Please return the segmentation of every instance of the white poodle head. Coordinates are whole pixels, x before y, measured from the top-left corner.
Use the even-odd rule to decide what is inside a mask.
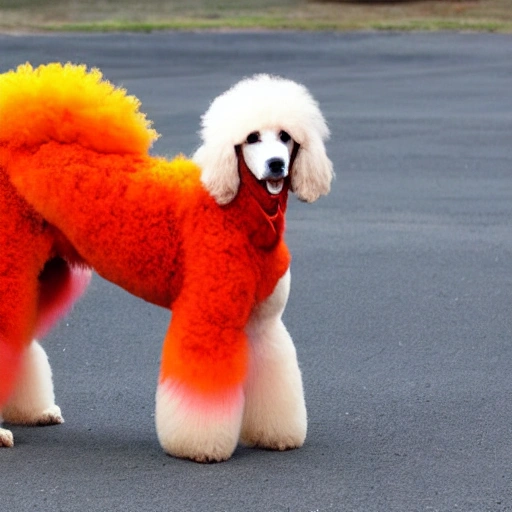
[[[214,100],[202,118],[201,138],[203,142],[192,158],[202,169],[202,182],[219,204],[226,204],[233,200],[239,189],[238,157],[240,150],[247,166],[257,179],[265,181],[269,194],[278,194],[282,187],[283,179],[290,175],[291,189],[301,200],[312,202],[329,192],[333,174],[332,164],[326,154],[324,142],[329,137],[329,130],[316,102],[305,87],[287,79],[261,74],[241,81]]]

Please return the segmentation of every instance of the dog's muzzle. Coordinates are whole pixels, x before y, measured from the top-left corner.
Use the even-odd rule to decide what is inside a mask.
[[[264,178],[268,192],[273,195],[277,195],[282,191],[284,183],[284,179],[287,175],[286,165],[284,160],[280,158],[272,158],[266,161],[266,168],[267,172]]]

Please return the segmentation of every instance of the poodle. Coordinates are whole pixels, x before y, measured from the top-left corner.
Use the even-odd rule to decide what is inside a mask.
[[[290,289],[290,255],[284,241],[285,215],[289,190],[308,203],[328,193],[334,173],[323,143],[330,133],[318,106],[305,87],[287,79],[262,74],[243,80],[214,100],[202,118],[201,145],[190,160],[180,155],[171,161],[148,154],[157,134],[140,110],[139,100],[107,82],[97,69],[54,63],[34,68],[28,63],[0,76],[0,411],[5,421],[12,424],[55,424],[63,422],[59,407],[55,404],[51,371],[46,354],[38,341],[70,308],[86,288],[93,271],[146,301],[172,310],[172,320],[164,340],[156,397],[156,430],[161,447],[170,455],[202,462],[230,459],[238,443],[280,451],[300,447],[306,437],[307,421],[301,374],[292,340],[281,319]],[[0,427],[0,446],[13,446],[12,432]]]

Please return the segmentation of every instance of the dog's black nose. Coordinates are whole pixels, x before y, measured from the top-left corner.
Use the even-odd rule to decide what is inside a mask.
[[[267,165],[273,175],[277,175],[278,176],[283,174],[284,172],[285,167],[285,163],[283,159],[279,158],[272,158],[267,161]]]

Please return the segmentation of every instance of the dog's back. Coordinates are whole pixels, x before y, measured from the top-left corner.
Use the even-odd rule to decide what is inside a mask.
[[[171,302],[172,278],[165,273],[176,258],[175,247],[169,240],[180,235],[168,231],[162,238],[162,225],[170,226],[177,209],[169,188],[179,188],[185,197],[187,190],[200,187],[199,172],[196,166],[183,158],[170,162],[149,157],[146,152],[157,135],[144,116],[138,110],[138,101],[103,80],[99,71],[87,72],[84,66],[52,64],[35,69],[27,64],[0,77],[0,411],[11,393],[25,350],[35,336],[43,336],[59,318],[65,314],[88,285],[91,267],[133,293],[167,308]]]

